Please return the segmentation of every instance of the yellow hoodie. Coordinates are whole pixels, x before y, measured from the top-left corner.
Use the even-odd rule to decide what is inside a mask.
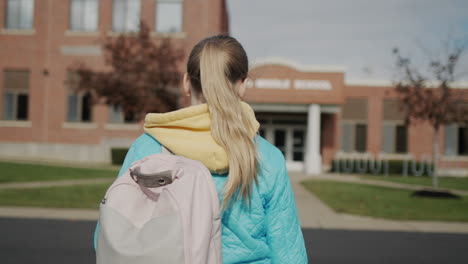
[[[224,149],[218,145],[212,136],[211,129],[211,121],[207,104],[200,104],[165,113],[153,113],[147,114],[145,118],[144,131],[150,135],[176,155],[179,155],[202,162],[211,172],[222,174],[227,172],[229,165],[227,155]],[[249,122],[253,123],[255,128],[252,132],[252,139],[258,131],[259,124],[251,107],[247,103],[241,102]]]

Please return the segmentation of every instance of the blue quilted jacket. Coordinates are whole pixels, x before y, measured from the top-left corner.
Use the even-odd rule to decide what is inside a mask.
[[[224,211],[222,217],[222,247],[223,263],[228,264],[252,263],[259,264],[275,263],[288,264],[307,264],[307,256],[303,236],[300,225],[294,196],[285,164],[284,156],[277,148],[258,135],[256,138],[260,157],[263,162],[260,163],[260,171],[258,177],[259,184],[253,187],[251,208],[250,210],[239,202],[235,203],[228,211]],[[123,174],[133,162],[152,154],[161,153],[162,149],[161,144],[151,136],[144,133],[131,145],[119,174]],[[220,195],[228,175],[212,174],[218,193]],[[220,202],[223,196],[219,195]]]

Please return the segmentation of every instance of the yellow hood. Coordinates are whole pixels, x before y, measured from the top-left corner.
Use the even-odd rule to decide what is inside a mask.
[[[174,111],[166,113],[153,113],[147,114],[145,118],[144,131],[152,136],[172,152],[177,155],[179,155],[202,162],[210,171],[221,174],[227,172],[229,165],[226,153],[222,147],[216,143],[211,133],[211,121],[207,104],[202,104],[184,108]],[[241,102],[247,117],[254,126],[254,131],[251,132],[253,138],[258,130],[259,124],[251,107],[247,103]]]

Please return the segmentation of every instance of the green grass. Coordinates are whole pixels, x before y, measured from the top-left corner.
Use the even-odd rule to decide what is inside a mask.
[[[101,200],[104,196],[106,191],[110,184],[97,184],[93,185],[85,185],[61,187],[51,187],[28,189],[6,189],[0,190],[0,205],[5,206],[16,206],[39,207],[66,208],[82,208],[97,209]]]
[[[415,177],[417,176],[411,176],[405,177],[398,175],[390,175],[386,177],[379,175],[372,176],[366,175],[361,176],[361,178],[366,179],[378,180],[415,185],[432,186],[432,178],[425,176]],[[468,190],[468,177],[461,178],[453,177],[439,177],[439,187],[443,188],[463,190]]]
[[[85,179],[109,177],[117,177],[117,170],[103,169],[77,168],[70,167],[46,165],[17,163],[9,162],[0,162],[0,183],[13,182],[43,181],[69,180],[72,179]]]
[[[307,189],[317,195],[320,199],[337,212],[383,218],[401,220],[429,220],[452,221],[468,221],[468,196],[463,196],[461,200],[428,198],[412,197],[411,191],[359,184],[320,180],[307,180],[302,183]]]

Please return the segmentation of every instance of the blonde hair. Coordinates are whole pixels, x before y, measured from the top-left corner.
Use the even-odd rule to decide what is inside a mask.
[[[242,106],[239,94],[239,81],[244,81],[248,72],[248,60],[245,51],[237,40],[229,36],[220,35],[201,40],[192,51],[187,65],[187,69],[192,87],[197,94],[202,94],[208,106],[211,118],[211,131],[215,140],[226,152],[229,162],[229,174],[223,190],[223,197],[222,208],[225,209],[230,206],[231,202],[240,198],[239,194],[250,207],[253,186],[257,181],[257,148],[254,141],[255,127]]]

